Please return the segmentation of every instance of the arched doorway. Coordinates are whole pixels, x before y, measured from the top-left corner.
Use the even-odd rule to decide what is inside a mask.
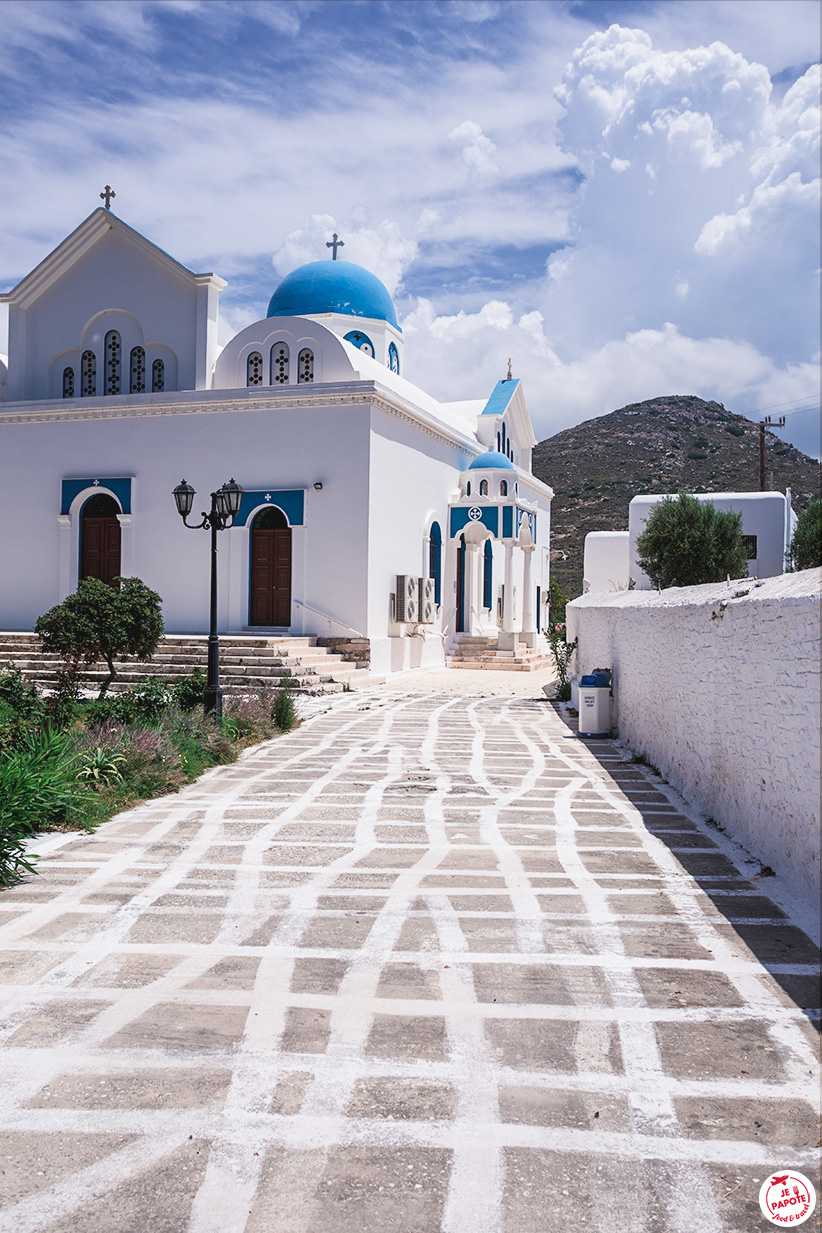
[[[91,497],[84,503],[81,514],[80,549],[80,578],[97,578],[109,584],[121,573],[121,528],[117,515],[121,512],[118,504],[111,496],[102,493]]]
[[[250,626],[289,627],[291,623],[291,529],[282,511],[276,507],[270,506],[260,511],[253,521],[250,534],[250,613],[249,622]]]

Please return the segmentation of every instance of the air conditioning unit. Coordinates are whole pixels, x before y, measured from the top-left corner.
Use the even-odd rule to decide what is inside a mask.
[[[436,609],[435,596],[435,580],[431,578],[421,578],[419,589],[419,623],[430,624],[434,622]]]
[[[418,623],[419,617],[420,580],[417,576],[398,575],[396,579],[395,612],[395,621],[402,623]]]

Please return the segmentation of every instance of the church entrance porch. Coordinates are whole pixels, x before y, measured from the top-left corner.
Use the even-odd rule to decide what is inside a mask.
[[[121,574],[121,529],[118,517],[120,510],[114,499],[106,494],[98,494],[86,501],[81,512],[80,579],[95,578],[109,584]]]
[[[254,520],[250,534],[250,601],[249,626],[289,628],[291,624],[291,594],[292,532],[282,511],[273,506],[260,511]]]

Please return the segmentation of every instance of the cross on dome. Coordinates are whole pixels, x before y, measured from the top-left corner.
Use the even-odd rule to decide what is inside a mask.
[[[338,239],[338,234],[334,232],[332,241],[326,243],[326,247],[332,248],[333,250],[332,260],[337,260],[337,249],[340,247],[345,246],[345,242]]]
[[[99,194],[101,199],[105,200],[105,208],[109,210],[111,201],[116,195],[115,191],[107,184],[104,191]]]

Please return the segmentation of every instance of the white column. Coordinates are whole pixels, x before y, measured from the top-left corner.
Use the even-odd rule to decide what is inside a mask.
[[[477,603],[477,580],[478,572],[477,567],[479,547],[476,543],[468,542],[466,546],[466,558],[465,591],[464,602],[466,606],[465,619],[466,629],[469,634],[475,634],[478,608]]]
[[[533,580],[533,555],[535,551],[534,545],[521,547],[524,554],[523,573],[523,606],[522,629],[524,633],[536,633],[534,605],[535,598]]]
[[[58,515],[57,519],[59,528],[58,571],[58,591],[57,602],[62,602],[75,588],[71,586],[72,543],[71,539],[72,525],[71,515]]]
[[[504,589],[502,633],[514,633],[514,608],[513,604],[514,594],[513,571],[513,542],[507,541],[504,545],[505,552],[504,565]]]

